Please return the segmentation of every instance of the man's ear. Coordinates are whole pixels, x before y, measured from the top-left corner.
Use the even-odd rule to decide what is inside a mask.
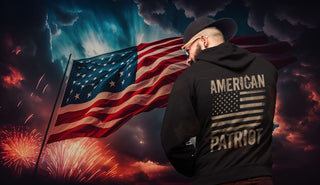
[[[208,46],[208,36],[203,35],[202,34],[200,38],[201,42],[203,42],[204,47],[207,48]]]

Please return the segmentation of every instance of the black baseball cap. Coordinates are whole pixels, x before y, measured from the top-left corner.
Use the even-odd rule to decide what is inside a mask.
[[[221,31],[224,36],[224,39],[227,41],[234,37],[237,31],[237,25],[235,21],[233,19],[229,18],[223,18],[218,20],[214,20],[208,17],[201,17],[197,19],[189,24],[185,31],[183,39],[183,44],[185,44],[195,35],[202,30],[209,27],[215,27],[219,30]]]

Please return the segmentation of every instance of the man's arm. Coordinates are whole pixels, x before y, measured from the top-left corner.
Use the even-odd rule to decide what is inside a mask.
[[[184,78],[183,79],[182,74],[176,81],[170,95],[166,111],[163,122],[161,134],[162,145],[167,156],[169,160],[173,166],[176,170],[184,175],[188,176],[192,176],[194,172],[195,152],[195,148],[193,144],[189,141],[192,137],[196,136],[199,130],[199,123],[193,106],[195,98],[193,86],[191,82]]]

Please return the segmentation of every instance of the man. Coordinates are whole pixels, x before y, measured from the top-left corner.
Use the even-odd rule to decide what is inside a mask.
[[[211,184],[272,184],[272,157],[271,152],[273,121],[275,108],[276,92],[277,70],[272,64],[228,42],[235,34],[237,29],[236,23],[231,19],[223,19],[216,21],[206,17],[201,17],[190,24],[184,34],[184,44],[183,48],[188,57],[187,61],[193,65],[185,70],[177,79],[172,90],[163,122],[161,137],[164,150],[169,160],[176,170],[184,175],[193,177],[193,183],[202,185]],[[192,142],[191,138],[196,138],[196,143]]]

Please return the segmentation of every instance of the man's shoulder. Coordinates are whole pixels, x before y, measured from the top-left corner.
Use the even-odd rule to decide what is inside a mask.
[[[185,83],[192,82],[196,77],[197,79],[198,74],[201,73],[202,69],[201,65],[199,66],[200,65],[196,63],[194,64],[183,71],[178,77],[176,81],[181,81],[179,82],[183,81]]]
[[[179,77],[184,78],[192,78],[196,76],[197,74],[201,72],[203,67],[197,63],[194,64],[183,71]]]
[[[268,69],[268,70],[277,71],[277,68],[273,65],[275,64],[273,64],[269,61],[259,56],[256,56],[255,60],[254,60],[260,67]]]

